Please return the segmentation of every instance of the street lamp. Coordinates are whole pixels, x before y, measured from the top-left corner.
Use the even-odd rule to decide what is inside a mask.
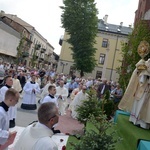
[[[118,45],[119,35],[117,35],[117,37],[116,41],[114,54],[113,59],[111,70],[110,76],[110,80],[112,80],[113,73],[113,69],[114,67],[116,54]]]
[[[60,62],[62,67],[62,74],[64,70],[64,69],[65,68],[63,67],[68,65],[68,63]]]

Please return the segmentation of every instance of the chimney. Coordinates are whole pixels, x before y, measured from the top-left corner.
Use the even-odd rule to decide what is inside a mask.
[[[105,15],[103,19],[104,20],[104,24],[107,24],[108,15]]]
[[[6,13],[2,10],[1,9],[0,16],[2,16]]]
[[[132,28],[132,24],[131,25],[130,23],[129,28]]]
[[[123,22],[120,22],[120,26],[122,27],[123,26]]]
[[[18,16],[16,15],[11,15],[11,19],[14,20],[16,20],[14,19]]]

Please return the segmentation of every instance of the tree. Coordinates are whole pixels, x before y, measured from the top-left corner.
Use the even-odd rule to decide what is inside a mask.
[[[150,42],[150,28],[147,21],[141,20],[135,27],[131,35],[129,35],[128,39],[129,41],[127,45],[127,43],[122,45],[123,46],[122,49],[123,64],[122,65],[119,69],[118,67],[118,72],[120,76],[119,81],[120,85],[122,85],[122,88],[125,90],[127,86],[133,71],[134,71],[136,63],[141,59],[139,55],[138,54],[137,49],[141,41],[146,40],[149,44]],[[150,54],[145,58],[150,58]]]
[[[22,37],[17,48],[17,53],[16,60],[16,64],[19,65],[19,62],[20,64],[22,57],[23,59],[23,51],[24,45],[26,38],[21,36]]]
[[[96,9],[94,0],[64,0],[63,2],[65,6],[63,6],[59,7],[63,10],[63,12],[61,16],[62,27],[64,27],[66,32],[70,35],[70,38],[66,40],[72,46],[71,49],[73,53],[72,53],[76,69],[80,71],[80,75],[83,76],[84,72],[88,73],[92,72],[95,67],[96,63],[95,56],[96,48],[94,48],[94,44],[96,43],[95,38],[97,34],[98,30],[98,19],[96,15],[98,14],[98,10]]]

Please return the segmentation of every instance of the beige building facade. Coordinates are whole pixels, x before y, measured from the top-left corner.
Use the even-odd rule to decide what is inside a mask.
[[[110,24],[107,23],[107,17],[106,15],[104,20],[99,20],[98,25],[98,33],[96,39],[96,43],[94,46],[97,50],[95,56],[95,58],[97,62],[97,64],[95,68],[92,72],[92,73],[85,74],[85,77],[91,76],[94,78],[107,78],[107,80],[111,80],[116,81],[118,80],[119,76],[116,71],[118,67],[122,65],[121,61],[122,57],[121,53],[122,43],[127,43],[128,41],[127,36],[128,38],[128,34],[132,32],[132,30],[131,26],[127,27],[123,26],[123,24],[121,21],[120,25],[116,25]],[[74,69],[73,66],[74,62],[71,54],[72,52],[70,48],[71,46],[65,41],[69,38],[69,34],[68,36],[66,32],[63,38],[63,41],[57,71],[59,73],[63,72],[64,74],[68,74]],[[76,74],[78,74],[79,76],[79,74],[76,70]]]

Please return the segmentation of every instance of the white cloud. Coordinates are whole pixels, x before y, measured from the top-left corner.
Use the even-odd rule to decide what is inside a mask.
[[[63,5],[62,0],[45,0],[41,1],[35,0],[0,0],[0,9],[6,11],[4,12],[14,14],[16,15],[36,28],[36,29],[42,36],[48,40],[51,45],[55,48],[55,52],[59,55],[61,48],[61,46],[59,46],[59,40],[60,36],[64,34],[64,29],[61,28],[61,20],[60,22],[61,16],[61,9],[58,7]],[[117,24],[121,23],[122,22],[127,26],[132,23],[133,25],[134,19],[134,12],[136,11],[138,4],[138,0],[95,0],[96,4],[97,3],[96,7],[97,7],[99,11],[99,16],[98,14],[99,19],[103,18],[105,14],[108,14],[108,23]]]

